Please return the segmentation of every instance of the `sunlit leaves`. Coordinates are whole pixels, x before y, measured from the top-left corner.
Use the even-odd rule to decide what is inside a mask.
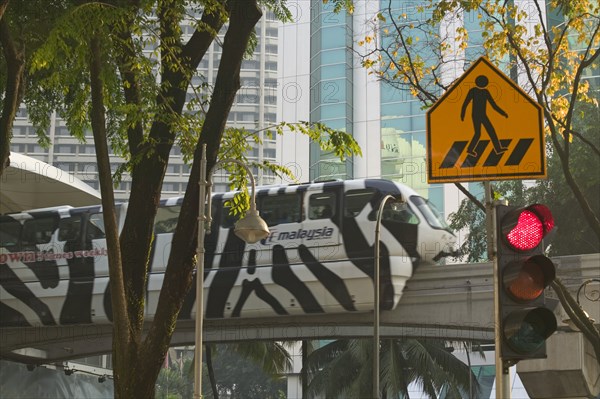
[[[586,63],[597,54],[600,44],[598,2],[591,0],[564,1],[556,0],[549,2],[548,10],[542,8],[536,3],[526,8],[512,2],[496,0],[471,0],[467,1],[445,0],[426,0],[418,8],[407,10],[382,9],[375,14],[372,31],[358,42],[359,46],[372,42],[376,43],[377,49],[366,48],[361,63],[372,74],[396,87],[405,89],[429,105],[437,96],[440,88],[447,89],[448,84],[435,73],[435,69],[450,63],[462,64],[465,69],[480,56],[484,55],[507,72],[516,69],[521,76],[519,82],[529,94],[543,104],[559,125],[564,123],[563,119],[571,117],[571,103],[557,98],[566,94],[572,101],[595,102],[589,93],[589,86],[582,77],[590,74],[594,66]],[[548,20],[545,15],[561,15],[564,21]],[[582,68],[587,68],[590,72],[584,73]],[[594,63],[598,69],[598,58]]]
[[[567,184],[575,194],[582,183],[570,177],[571,158],[575,156],[571,147],[578,144],[591,147],[593,154],[600,154],[599,149],[572,129],[577,118],[575,109],[589,103],[598,111],[599,91],[591,82],[598,82],[597,72],[600,67],[600,3],[595,0],[551,0],[547,2],[517,2],[498,0],[424,0],[419,7],[410,10],[385,8],[379,11],[372,20],[372,30],[366,34],[373,38],[376,48],[366,46],[362,51],[362,64],[369,72],[390,85],[417,98],[427,107],[437,100],[440,94],[449,88],[455,78],[481,56],[485,56],[519,84],[523,90],[544,108],[544,128],[552,144],[552,149],[562,164]],[[582,195],[575,195],[580,206],[597,236],[600,230],[599,219]],[[361,39],[359,46],[367,42]]]
[[[308,136],[312,142],[318,143],[321,149],[334,155],[341,160],[351,156],[362,155],[360,148],[355,140],[351,135],[344,132],[332,129],[323,124],[304,122],[292,123],[282,122],[260,130],[250,130],[242,128],[229,128],[225,130],[221,144],[218,159],[236,159],[247,165],[251,170],[255,168],[259,174],[282,177],[287,181],[296,181],[293,171],[285,166],[266,160],[262,162],[250,161],[249,155],[253,149],[262,144],[265,138],[273,139],[278,135],[294,133]],[[230,188],[234,190],[241,190],[241,197],[234,197],[234,201],[229,204],[234,215],[246,210],[248,206],[247,188],[249,184],[247,172],[234,162],[224,162],[222,168],[229,173]]]

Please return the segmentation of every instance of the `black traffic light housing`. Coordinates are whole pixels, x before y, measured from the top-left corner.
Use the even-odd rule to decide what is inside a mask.
[[[500,306],[501,356],[502,360],[514,363],[520,360],[546,357],[546,339],[556,331],[557,323],[553,312],[546,307],[544,290],[555,278],[556,268],[552,261],[543,255],[544,249],[543,239],[555,227],[551,212],[545,205],[535,204],[527,207],[520,207],[500,205],[496,207],[497,239],[497,253]]]

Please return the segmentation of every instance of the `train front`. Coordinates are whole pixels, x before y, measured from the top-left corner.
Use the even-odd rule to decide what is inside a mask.
[[[458,245],[456,236],[442,215],[430,201],[422,197],[410,187],[395,183],[401,194],[401,200],[385,206],[382,217],[382,224],[393,230],[394,234],[400,236],[407,252],[412,258],[414,266],[422,264],[441,264],[449,257],[458,256]]]

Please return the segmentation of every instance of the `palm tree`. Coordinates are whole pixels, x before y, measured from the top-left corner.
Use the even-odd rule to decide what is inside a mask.
[[[469,393],[469,380],[473,381],[474,377],[470,369],[447,350],[445,341],[437,339],[406,338],[381,340],[381,382],[382,398],[409,398],[408,387],[410,383],[415,382],[421,386],[425,394],[436,399],[441,392],[445,392],[446,397],[461,398],[461,391]],[[319,395],[329,398],[367,398],[371,397],[372,375],[372,344],[370,340],[361,339],[331,341],[310,353],[306,365],[310,379],[307,398]]]
[[[252,341],[250,342],[241,342],[217,345],[213,344],[206,344],[206,368],[210,382],[210,389],[204,385],[203,394],[207,397],[218,399],[221,391],[227,392],[229,397],[237,397],[242,390],[241,397],[248,398],[261,398],[274,397],[274,393],[270,391],[272,382],[281,379],[282,375],[291,368],[291,357],[287,349],[288,343],[265,341]]]
[[[191,372],[193,372],[193,362],[191,358],[186,359],[181,359],[181,361],[172,363],[169,368],[165,368],[161,369],[156,382],[156,387],[155,394],[157,399],[178,399],[191,397],[193,390],[193,378],[190,378]]]

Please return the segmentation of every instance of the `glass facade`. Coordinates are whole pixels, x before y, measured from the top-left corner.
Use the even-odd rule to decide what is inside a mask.
[[[381,131],[381,177],[405,184],[413,188],[421,195],[429,199],[441,213],[445,214],[443,185],[431,185],[427,184],[426,165],[426,118],[422,103],[407,90],[382,82],[381,86],[380,107]],[[426,16],[418,11],[418,6],[425,2],[406,2],[395,0],[392,4],[392,13],[399,16],[406,15],[405,23],[413,23]],[[395,39],[385,32],[393,32],[394,28],[382,23],[380,27],[380,35],[384,48]],[[390,1],[384,0],[380,2],[380,9],[387,9]],[[418,55],[426,62],[430,58],[430,54],[422,52]],[[419,32],[415,31],[412,35],[417,36]]]
[[[310,121],[323,123],[333,129],[340,130],[352,134],[353,110],[352,47],[352,15],[344,12],[338,13],[333,13],[333,4],[319,1],[311,1],[310,53]],[[334,154],[323,152],[317,143],[310,143],[310,180],[349,179],[353,177],[352,159],[343,162],[339,161]]]

